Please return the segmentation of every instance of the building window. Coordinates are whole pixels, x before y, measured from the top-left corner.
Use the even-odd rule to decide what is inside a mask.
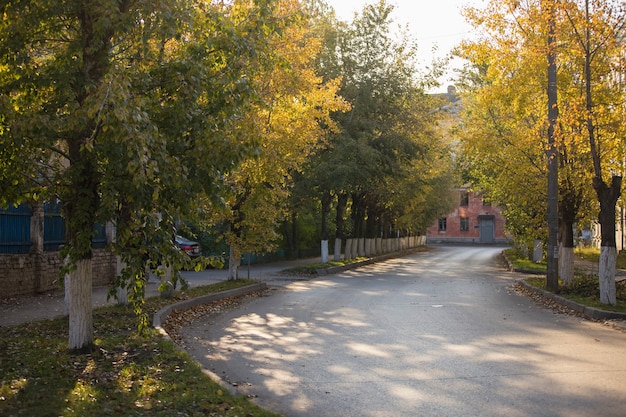
[[[468,206],[469,204],[469,193],[467,192],[463,192],[461,193],[460,202],[460,206]]]
[[[463,217],[461,218],[460,219],[460,230],[463,231],[468,231],[469,229],[469,218]]]
[[[491,200],[488,198],[483,196],[482,200],[483,206],[491,206],[492,204],[491,205]]]
[[[438,222],[438,231],[441,232],[445,232],[447,229],[447,218],[440,218]]]

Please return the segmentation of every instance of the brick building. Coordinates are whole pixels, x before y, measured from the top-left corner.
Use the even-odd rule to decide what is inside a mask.
[[[459,205],[454,211],[438,219],[436,223],[427,229],[427,242],[432,243],[444,242],[467,243],[506,243],[510,240],[505,231],[505,220],[497,206],[492,206],[488,200],[483,199],[482,194],[469,191],[467,187],[456,189]]]

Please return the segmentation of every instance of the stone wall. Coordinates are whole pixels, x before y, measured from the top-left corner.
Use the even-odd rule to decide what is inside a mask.
[[[18,254],[0,254],[0,298],[8,298],[21,295],[28,295],[62,289],[59,274],[62,264],[59,252],[44,252],[42,253]],[[93,286],[107,285],[113,282],[116,274],[116,259],[110,252],[104,249],[93,250],[92,264],[93,270]]]

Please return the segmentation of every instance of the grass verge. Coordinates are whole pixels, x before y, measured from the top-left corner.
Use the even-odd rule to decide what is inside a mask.
[[[0,415],[7,416],[211,416],[277,416],[258,407],[242,396],[232,396],[204,374],[192,358],[151,329],[144,335],[139,335],[136,330],[137,321],[131,307],[111,306],[94,310],[94,337],[97,348],[95,352],[85,355],[69,354],[67,342],[68,327],[66,318],[34,322],[12,327],[0,328]],[[150,317],[165,305],[194,297],[249,285],[254,281],[239,280],[222,282],[177,293],[173,299],[165,300],[158,297],[147,299],[144,308]]]
[[[583,305],[603,310],[624,313],[626,314],[626,281],[616,282],[617,298],[617,302],[615,306],[606,305],[601,303],[599,297],[599,282],[597,276],[575,273],[574,282],[571,286],[563,286],[559,280],[559,290],[558,295]],[[525,273],[546,274],[546,264],[533,262],[525,258],[523,254],[518,249],[513,248],[505,250],[506,255],[516,270]],[[597,262],[599,258],[599,249],[581,248],[576,248],[576,254],[591,261]],[[525,282],[537,288],[546,290],[546,281],[545,277],[533,277],[525,279]],[[626,254],[619,254],[623,258],[626,265]]]
[[[595,263],[599,262],[600,252],[600,248],[580,247],[575,247],[575,254],[583,258]],[[626,251],[622,251],[617,253],[616,267],[619,269],[626,269]]]
[[[558,295],[583,305],[607,311],[617,312],[626,314],[626,281],[621,281],[616,283],[617,297],[617,302],[615,306],[606,305],[600,302],[599,293],[600,295],[598,278],[595,276],[580,274],[575,274],[574,283],[570,286],[564,286],[559,282],[560,285]],[[534,287],[546,290],[546,282],[545,277],[530,277],[524,281]]]
[[[519,249],[515,248],[509,248],[504,251],[507,257],[516,271],[527,273],[538,274],[545,274],[547,271],[547,264],[539,262],[534,262],[526,257],[524,255]]]
[[[317,271],[321,269],[325,269],[334,267],[343,266],[365,261],[373,258],[366,257],[359,257],[352,259],[344,259],[337,261],[331,261],[324,263],[315,263],[298,266],[284,270],[283,272],[287,274],[298,275],[313,276],[317,275]],[[420,246],[406,250],[408,252],[422,252],[430,250],[427,246]]]
[[[335,261],[330,261],[326,263],[317,263],[302,265],[291,268],[285,270],[284,273],[290,274],[305,275],[316,275],[318,269],[322,269],[327,268],[346,265],[363,261],[370,258],[361,257],[363,258],[358,258],[345,260]]]

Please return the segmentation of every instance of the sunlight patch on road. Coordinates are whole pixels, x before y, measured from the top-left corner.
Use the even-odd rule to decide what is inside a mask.
[[[377,357],[382,358],[388,358],[391,356],[388,351],[383,350],[378,347],[372,345],[360,343],[348,343],[346,346],[350,349],[356,353],[364,354],[364,355]]]

